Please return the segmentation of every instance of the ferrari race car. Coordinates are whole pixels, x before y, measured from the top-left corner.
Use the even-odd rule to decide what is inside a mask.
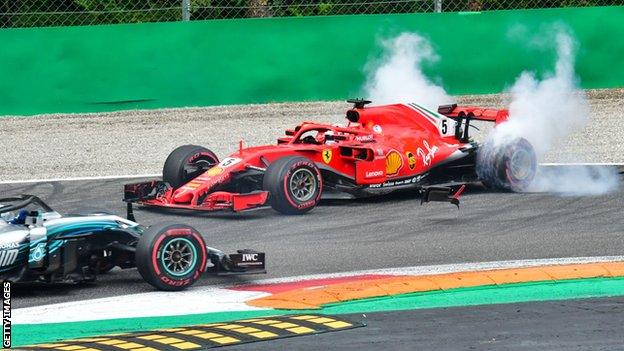
[[[347,126],[340,126],[309,122],[304,122],[289,130],[272,145],[243,148],[241,140],[239,149],[220,161],[213,152],[203,146],[187,145],[178,147],[166,159],[163,170],[163,179],[124,185],[124,201],[150,206],[199,210],[226,210],[241,211],[269,205],[283,214],[302,214],[314,208],[322,198],[355,198],[386,194],[392,191],[407,189],[421,189],[422,201],[447,201],[458,205],[459,197],[467,182],[481,181],[489,186],[522,192],[531,182],[536,172],[536,158],[534,150],[527,140],[521,138],[504,142],[477,144],[468,135],[473,120],[489,121],[498,124],[507,120],[509,111],[452,105],[440,106],[437,113],[415,103],[367,107],[369,100],[348,100],[355,106],[346,112]]]
[[[145,227],[133,221],[101,212],[61,216],[36,196],[23,195],[0,199],[0,279],[20,283],[74,283],[95,281],[98,274],[105,273],[116,266],[123,268],[137,267],[141,275],[148,283],[161,290],[181,290],[191,285],[206,271],[219,275],[265,273],[265,254],[251,250],[240,250],[235,254],[226,254],[219,250],[206,246],[202,237],[197,230],[188,225],[169,223]]]

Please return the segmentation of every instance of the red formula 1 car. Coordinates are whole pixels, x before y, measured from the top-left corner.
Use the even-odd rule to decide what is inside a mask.
[[[474,143],[469,136],[470,123],[474,120],[490,121],[499,124],[508,118],[508,111],[451,105],[440,106],[437,113],[414,103],[367,107],[367,100],[348,100],[355,106],[346,112],[347,126],[339,126],[310,122],[303,122],[278,139],[276,145],[243,148],[241,144],[239,149],[220,162],[214,153],[202,146],[186,145],[177,148],[169,155],[164,165],[162,181],[152,181],[125,185],[124,201],[150,206],[199,210],[225,210],[242,211],[267,205],[284,214],[298,214],[306,212],[318,205],[321,198],[353,198],[380,195],[403,189],[421,189],[422,201],[448,201],[458,205],[458,198],[466,182],[481,181],[491,186],[516,191],[523,191],[532,180],[536,171],[536,157],[531,145],[524,139],[511,140],[501,145]]]

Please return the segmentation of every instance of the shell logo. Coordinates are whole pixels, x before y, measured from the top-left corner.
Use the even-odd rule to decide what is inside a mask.
[[[401,168],[403,164],[403,160],[399,152],[395,150],[393,150],[386,155],[386,173],[389,177],[390,176],[397,174]]]

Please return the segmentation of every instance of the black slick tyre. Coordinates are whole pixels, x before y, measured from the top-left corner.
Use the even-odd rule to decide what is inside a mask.
[[[537,169],[537,160],[535,152],[532,146],[526,139],[519,138],[501,145],[490,140],[485,142],[481,147],[477,156],[477,174],[480,180],[488,187],[504,190],[508,190],[516,192],[526,192],[534,180]]]
[[[269,192],[269,202],[272,208],[281,213],[290,215],[299,214],[303,214],[314,208],[320,200],[322,189],[322,177],[320,171],[314,163],[308,158],[296,156],[290,156],[281,158],[270,164],[264,175],[263,182],[263,189]]]
[[[219,162],[217,156],[211,151],[205,147],[194,145],[184,145],[177,148],[170,153],[165,162],[163,169],[163,181],[167,182],[171,186],[176,189],[198,176],[215,165]]]

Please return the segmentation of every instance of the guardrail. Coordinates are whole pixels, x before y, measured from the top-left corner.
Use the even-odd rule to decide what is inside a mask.
[[[597,6],[622,5],[621,0],[528,0],[518,1],[496,0],[287,0],[153,0],[111,1],[58,0],[34,1],[30,0],[0,2],[0,28],[89,25],[104,24],[157,22],[236,18],[322,16],[326,15],[443,12],[482,11],[580,6]]]

